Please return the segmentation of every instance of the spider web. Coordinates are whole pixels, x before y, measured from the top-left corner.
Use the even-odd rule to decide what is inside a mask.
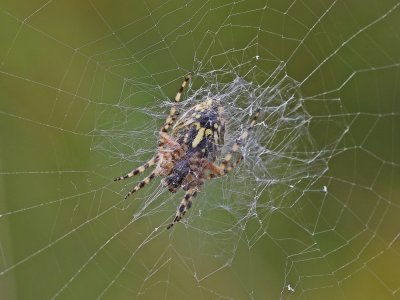
[[[49,0],[24,3],[4,0],[0,5],[0,96],[1,145],[0,175],[0,289],[4,299],[389,299],[398,299],[400,286],[399,227],[399,132],[400,2],[392,1],[175,1],[106,2]],[[228,124],[224,154],[240,135],[256,109],[261,109],[260,119],[241,150],[245,159],[230,175],[206,183],[183,221],[167,232],[164,227],[172,220],[183,193],[171,194],[157,180],[128,199],[123,198],[139,178],[116,183],[112,179],[147,161],[155,154],[159,129],[166,117],[177,90],[188,70],[194,74],[179,106],[182,111],[208,97],[220,99],[225,106]]]

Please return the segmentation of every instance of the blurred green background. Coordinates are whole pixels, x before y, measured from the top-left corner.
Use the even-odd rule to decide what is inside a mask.
[[[400,192],[400,141],[399,137],[400,117],[400,3],[395,1],[223,1],[4,1],[0,5],[0,299],[370,299],[400,299]],[[297,180],[269,185],[254,182],[240,173],[209,184],[191,209],[188,226],[180,224],[171,231],[162,230],[174,213],[181,195],[159,194],[159,180],[125,203],[123,197],[135,181],[115,183],[111,180],[151,157],[155,150],[158,129],[166,112],[164,101],[173,98],[185,74],[190,70],[195,74],[190,92],[204,85],[205,74],[220,68],[246,78],[262,88],[277,83],[287,75],[298,83],[301,102],[309,117],[309,130],[316,155],[327,167],[323,172],[298,174]],[[240,205],[231,205],[230,192],[236,186],[250,192]],[[287,163],[285,177],[291,177],[291,163]],[[246,203],[257,200],[251,210]]]

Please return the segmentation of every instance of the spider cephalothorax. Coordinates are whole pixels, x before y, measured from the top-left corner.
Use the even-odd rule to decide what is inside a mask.
[[[224,144],[225,124],[223,115],[224,111],[219,100],[209,98],[204,101],[192,107],[182,114],[180,118],[175,106],[171,108],[169,115],[160,131],[160,137],[157,154],[147,162],[124,176],[118,177],[114,180],[120,180],[128,178],[143,172],[148,168],[155,165],[155,170],[145,178],[128,193],[126,198],[143,187],[158,175],[164,177],[163,184],[170,192],[175,192],[180,188],[186,191],[185,195],[180,204],[173,221],[167,228],[171,228],[175,223],[179,222],[191,205],[194,198],[205,180],[224,175],[233,169],[243,159],[240,154],[232,164],[232,154],[238,152],[241,143],[247,138],[249,131],[255,124],[259,111],[254,115],[248,128],[244,131],[218,165],[215,164]],[[176,103],[180,101],[184,88],[190,79],[191,74],[187,74],[175,98]],[[167,132],[172,127],[172,132],[169,136]]]

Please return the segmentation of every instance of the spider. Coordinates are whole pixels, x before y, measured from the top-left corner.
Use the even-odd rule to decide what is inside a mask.
[[[192,201],[196,196],[205,181],[227,174],[244,158],[240,153],[236,160],[232,162],[233,154],[239,152],[240,146],[244,141],[255,124],[260,113],[258,109],[253,116],[247,129],[243,131],[241,135],[232,146],[231,151],[227,153],[218,165],[215,162],[224,143],[225,127],[224,110],[219,100],[209,98],[204,101],[190,108],[180,116],[175,105],[171,107],[169,115],[161,129],[159,136],[158,153],[148,161],[125,175],[113,179],[116,181],[123,180],[142,173],[150,167],[155,166],[154,170],[140,182],[126,195],[125,199],[142,188],[157,176],[164,177],[162,183],[170,192],[175,193],[180,188],[186,191],[173,220],[166,228],[169,229],[182,219],[186,212],[192,205]],[[191,78],[191,72],[185,78],[175,98],[175,103],[179,103],[185,87]],[[172,131],[169,135],[168,132],[172,127]]]

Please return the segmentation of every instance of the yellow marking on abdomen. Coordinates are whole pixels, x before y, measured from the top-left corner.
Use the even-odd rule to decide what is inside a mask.
[[[192,148],[194,148],[200,143],[204,136],[205,128],[203,127],[199,129],[197,134],[195,138],[192,143]]]

